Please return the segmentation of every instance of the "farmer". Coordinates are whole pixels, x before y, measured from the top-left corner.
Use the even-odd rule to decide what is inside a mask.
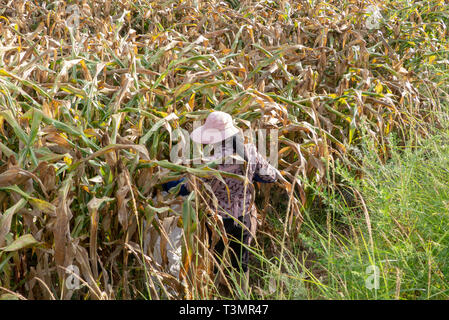
[[[236,269],[240,264],[246,276],[244,287],[248,286],[249,275],[248,268],[249,252],[247,248],[255,237],[257,224],[256,215],[256,208],[254,204],[254,181],[269,183],[275,182],[280,174],[278,170],[269,164],[257,151],[253,144],[244,144],[240,130],[233,125],[232,117],[224,112],[216,111],[209,114],[204,125],[194,130],[191,134],[191,139],[195,142],[209,147],[214,146],[214,153],[208,160],[223,159],[216,169],[247,177],[247,183],[235,178],[223,176],[225,184],[216,178],[212,178],[205,180],[210,186],[217,200],[214,206],[212,198],[209,202],[209,206],[222,217],[223,222],[230,244],[232,264]],[[215,247],[217,255],[222,255],[225,245],[221,239]],[[228,194],[226,184],[229,190]]]

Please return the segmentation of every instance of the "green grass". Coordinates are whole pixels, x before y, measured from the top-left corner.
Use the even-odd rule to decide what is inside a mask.
[[[447,259],[449,252],[449,158],[449,129],[440,129],[429,138],[419,140],[416,146],[400,146],[392,138],[391,145],[391,158],[385,162],[378,157],[368,139],[364,139],[362,165],[363,179],[355,178],[354,170],[350,171],[342,163],[335,165],[335,173],[340,176],[341,184],[346,186],[346,190],[353,190],[354,197],[342,196],[336,189],[311,187],[319,198],[312,210],[306,211],[298,241],[289,241],[281,273],[277,267],[280,259],[270,259],[259,256],[259,260],[265,265],[265,297],[287,299],[295,298],[334,299],[449,299],[449,263]],[[366,284],[373,272],[366,269],[373,264],[379,271],[378,289],[368,288]],[[269,287],[275,283],[276,290]]]

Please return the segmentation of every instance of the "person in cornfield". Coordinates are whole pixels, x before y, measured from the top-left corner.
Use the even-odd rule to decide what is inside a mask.
[[[218,159],[222,160],[216,169],[247,177],[247,183],[235,178],[223,176],[224,183],[215,177],[205,180],[210,186],[217,201],[208,200],[209,207],[222,217],[225,230],[229,240],[229,246],[231,250],[231,259],[233,267],[238,270],[240,266],[245,275],[244,290],[248,290],[249,272],[248,268],[249,256],[248,248],[255,237],[257,228],[256,209],[254,202],[255,192],[253,182],[274,183],[280,175],[279,171],[267,162],[262,155],[258,153],[256,148],[252,143],[244,144],[243,136],[238,128],[233,125],[232,117],[224,112],[216,111],[209,114],[204,125],[194,130],[191,134],[191,139],[195,142],[203,145],[203,147],[214,146],[214,153],[209,159],[210,161]],[[215,245],[215,252],[221,257],[225,247],[222,239]]]

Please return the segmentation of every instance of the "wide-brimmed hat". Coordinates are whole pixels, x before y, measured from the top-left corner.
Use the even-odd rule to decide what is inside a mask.
[[[191,139],[195,142],[203,144],[213,144],[225,140],[230,137],[236,134],[240,131],[238,128],[233,125],[233,121],[231,115],[224,112],[219,111],[215,111],[209,114],[204,125],[194,130],[191,134]]]

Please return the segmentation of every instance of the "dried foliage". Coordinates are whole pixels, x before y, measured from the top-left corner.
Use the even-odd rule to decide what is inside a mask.
[[[302,180],[331,184],[325,177],[327,163],[345,157],[354,160],[362,128],[372,136],[382,157],[388,156],[388,135],[394,131],[403,139],[426,133],[425,123],[440,106],[422,94],[424,90],[435,96],[448,93],[441,79],[430,79],[429,71],[448,51],[446,25],[431,15],[446,14],[444,1],[386,2],[350,1],[205,1],[93,0],[71,1],[1,0],[0,5],[0,244],[0,286],[21,297],[30,299],[197,298],[209,298],[216,294],[211,266],[214,262],[206,245],[206,224],[219,226],[219,220],[206,219],[203,208],[207,191],[201,191],[196,178],[219,173],[214,170],[173,164],[168,161],[173,130],[180,127],[190,130],[194,120],[201,120],[213,109],[231,113],[242,127],[279,129],[279,166],[289,183],[275,188],[285,188],[290,200],[286,214],[286,232],[300,230],[302,207],[311,205]],[[187,199],[161,194],[160,183],[187,176],[196,190]],[[377,29],[367,29],[368,7],[372,4],[391,9],[398,5],[396,16],[384,17]],[[183,252],[179,275],[170,269],[170,247],[177,227]],[[82,289],[66,289],[67,268],[73,265],[80,269]]]

